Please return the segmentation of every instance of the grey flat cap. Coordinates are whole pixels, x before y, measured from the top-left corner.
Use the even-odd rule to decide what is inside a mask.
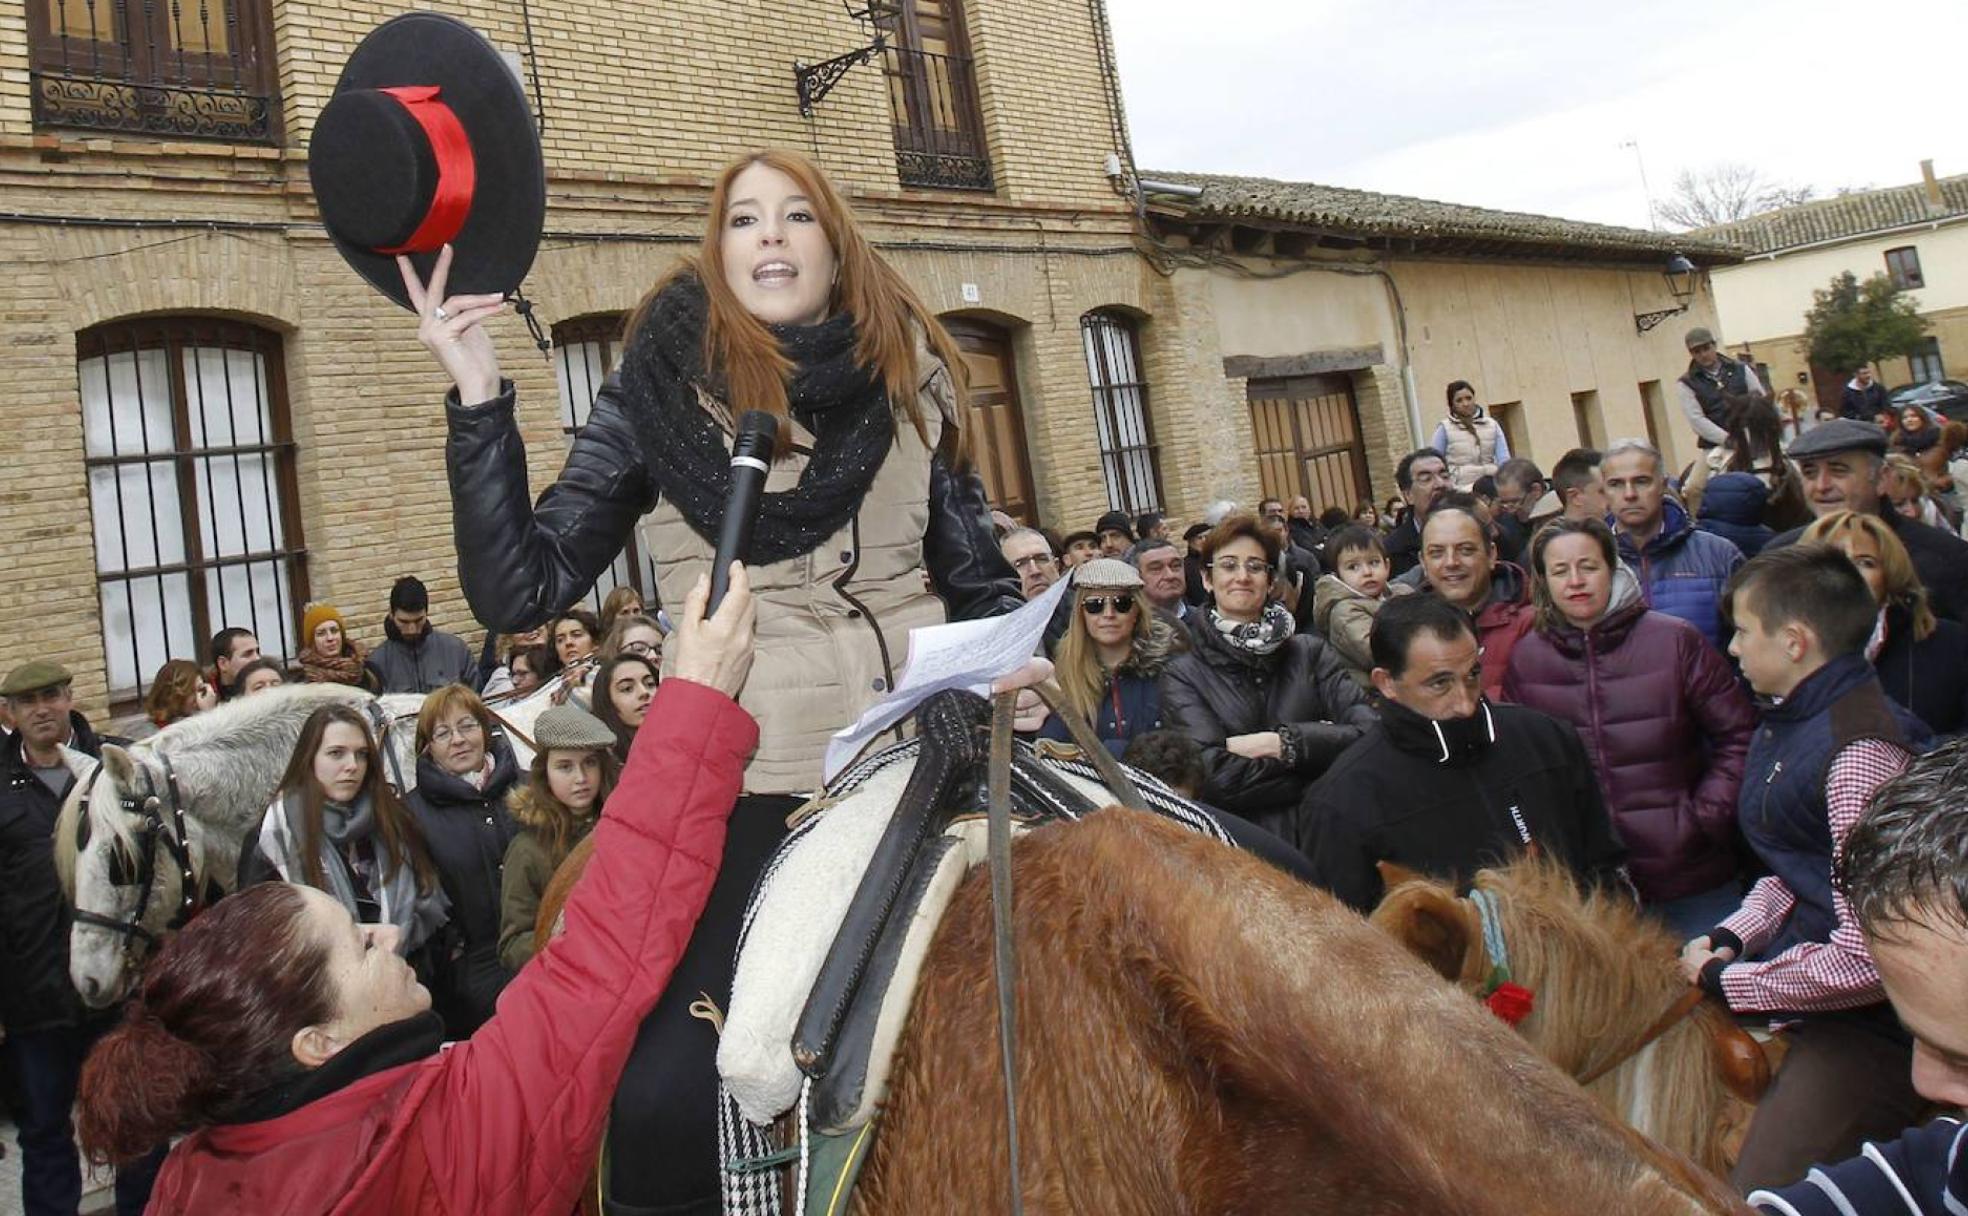
[[[1073,573],[1075,585],[1082,588],[1120,590],[1138,589],[1145,585],[1138,570],[1124,561],[1114,558],[1096,558],[1082,563]]]
[[[1841,418],[1821,422],[1793,441],[1787,450],[1787,455],[1794,460],[1851,451],[1864,451],[1883,458],[1887,449],[1887,438],[1884,429],[1873,423]]]
[[[547,709],[540,714],[534,723],[534,740],[537,750],[612,748],[618,741],[609,727],[594,716],[574,705],[565,704]]]

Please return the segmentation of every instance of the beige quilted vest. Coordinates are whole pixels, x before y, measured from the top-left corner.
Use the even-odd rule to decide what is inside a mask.
[[[929,587],[923,553],[931,456],[944,425],[954,416],[954,400],[947,373],[934,357],[919,352],[919,365],[928,373],[918,394],[930,440],[926,447],[906,418],[898,417],[895,442],[854,518],[810,554],[749,570],[758,610],[755,662],[738,701],[760,724],[760,744],[745,772],[744,790],[752,794],[800,794],[819,788],[827,739],[884,695],[899,677],[907,655],[909,629],[946,621],[945,606]],[[694,532],[671,503],[662,500],[640,525],[644,550],[655,564],[662,603],[680,607],[699,574],[708,570],[715,547]],[[766,483],[768,493],[794,487],[815,442],[809,432],[793,422],[793,453],[774,464]],[[704,404],[724,424],[728,446],[731,426],[728,410],[712,400]],[[664,673],[669,675],[676,649],[665,650]]]
[[[1497,465],[1497,437],[1500,432],[1499,424],[1484,413],[1466,424],[1452,417],[1446,418],[1444,426],[1447,448],[1445,462],[1457,489],[1468,491],[1481,476],[1493,474]]]

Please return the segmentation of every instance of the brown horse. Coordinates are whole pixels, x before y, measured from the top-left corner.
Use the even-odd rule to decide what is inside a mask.
[[[1525,1039],[1612,1112],[1655,1141],[1716,1171],[1726,1170],[1754,1100],[1768,1080],[1768,1063],[1755,1043],[1714,1002],[1701,1002],[1660,1030],[1690,991],[1676,968],[1680,943],[1665,927],[1639,913],[1629,899],[1600,893],[1584,894],[1563,867],[1534,857],[1477,873],[1475,887],[1495,895],[1513,981],[1534,991],[1534,1009],[1517,1027]],[[1388,892],[1370,919],[1443,976],[1475,995],[1487,985],[1493,963],[1484,945],[1479,910],[1449,885],[1385,866]]]
[[[1030,1212],[1461,1213],[1471,1216],[1617,1212],[1631,1216],[1748,1211],[1721,1182],[1621,1125],[1501,1024],[1335,900],[1254,859],[1144,813],[1111,808],[1079,822],[1039,827],[1014,846],[1021,1180]],[[855,1208],[870,1214],[1003,1210],[1008,1205],[988,882],[982,866],[965,880],[932,941]]]

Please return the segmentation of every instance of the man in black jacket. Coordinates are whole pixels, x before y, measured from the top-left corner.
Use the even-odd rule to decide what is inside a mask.
[[[1877,414],[1890,408],[1886,389],[1875,379],[1873,366],[1868,363],[1860,366],[1841,393],[1840,416],[1846,419],[1874,423]]]
[[[1403,520],[1388,531],[1384,539],[1391,575],[1398,576],[1418,567],[1420,558],[1420,531],[1437,498],[1452,487],[1445,460],[1433,447],[1416,450],[1403,457],[1396,467],[1397,486],[1410,508]]]
[[[1786,453],[1798,465],[1810,510],[1819,518],[1843,510],[1874,513],[1881,517],[1905,546],[1935,614],[1968,625],[1968,543],[1949,532],[1898,514],[1881,492],[1887,445],[1884,430],[1874,423],[1839,418],[1823,422],[1794,441]],[[1796,542],[1802,527],[1777,535],[1765,548],[1776,548]]]
[[[1308,791],[1296,821],[1295,842],[1310,860],[1317,881],[1361,912],[1370,911],[1384,893],[1375,863],[1387,860],[1422,873],[1465,883],[1482,867],[1500,864],[1530,846],[1563,863],[1588,885],[1624,885],[1625,850],[1610,821],[1593,770],[1573,727],[1526,708],[1488,703],[1482,696],[1481,650],[1464,614],[1437,597],[1419,595],[1392,599],[1378,613],[1372,632],[1373,685],[1383,695],[1379,718]]]
[[[54,865],[53,832],[61,806],[75,779],[62,755],[64,747],[98,757],[102,742],[72,705],[70,673],[58,663],[36,660],[15,667],[0,685],[17,730],[0,741],[0,976],[0,1019],[7,1029],[6,1046],[24,1101],[14,1116],[20,1128],[22,1209],[31,1215],[79,1210],[82,1176],[70,1115],[93,1026],[87,1028],[69,974],[70,911]],[[118,1212],[141,1212],[161,1155],[117,1176]]]

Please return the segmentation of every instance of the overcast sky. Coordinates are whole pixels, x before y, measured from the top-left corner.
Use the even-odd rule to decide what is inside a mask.
[[[1750,163],[1775,182],[1814,185],[1822,195],[1841,187],[1917,182],[1923,156],[1944,176],[1968,170],[1968,0],[1626,0],[1108,0],[1136,159],[1143,169],[1219,172],[1307,181],[1642,227],[1648,215],[1634,140],[1655,199],[1666,196],[1678,171],[1728,159]]]

